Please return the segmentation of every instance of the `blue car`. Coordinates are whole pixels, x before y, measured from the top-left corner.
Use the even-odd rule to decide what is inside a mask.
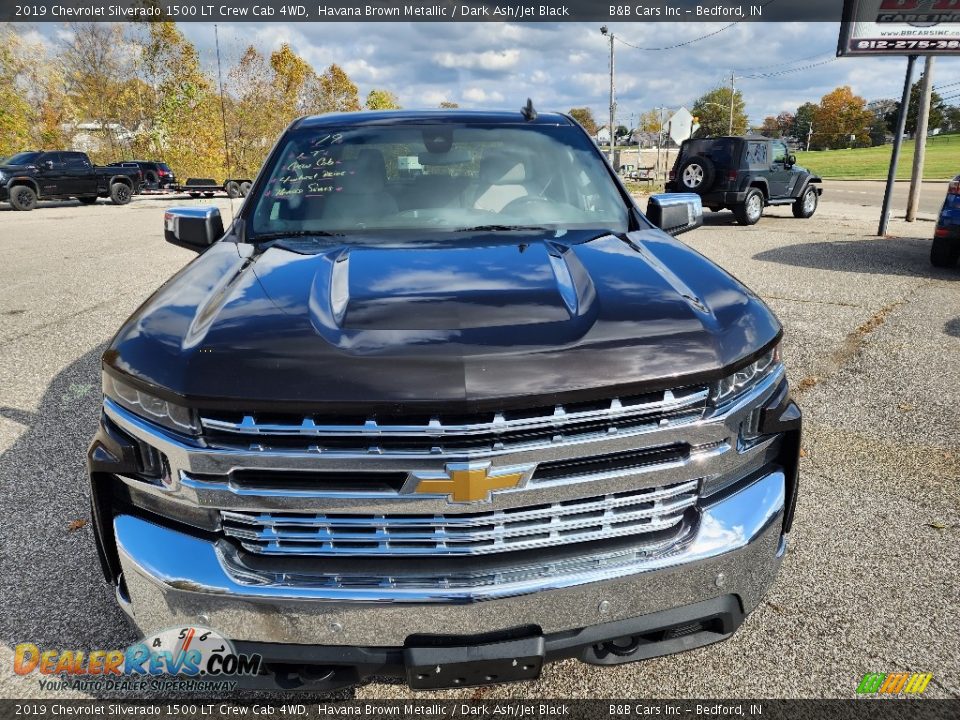
[[[931,250],[931,263],[937,267],[953,267],[960,259],[960,175],[956,175],[949,185],[947,194],[939,216],[934,235],[933,244]]]

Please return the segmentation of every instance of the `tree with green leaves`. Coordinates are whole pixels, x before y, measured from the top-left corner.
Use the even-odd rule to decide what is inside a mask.
[[[731,88],[727,86],[719,86],[705,93],[694,102],[691,114],[699,118],[700,126],[694,137],[702,137],[724,136],[730,134],[731,103],[733,108],[732,135],[741,135],[747,132],[749,123],[745,110],[745,102],[741,90],[734,90],[731,95]]]
[[[815,103],[807,102],[799,107],[794,115],[793,129],[792,132],[793,136],[805,147],[812,124],[817,106]]]
[[[888,130],[886,120],[882,117],[878,115],[873,117],[869,132],[871,146],[876,147],[886,144],[887,132]]]
[[[395,110],[400,109],[399,99],[392,92],[382,89],[374,89],[369,92],[365,102],[366,109],[371,110]]]
[[[922,78],[912,84],[905,128],[905,132],[911,134],[915,133],[917,128],[917,120],[920,104],[922,89]],[[947,107],[941,96],[936,91],[932,89],[928,121],[928,127],[932,129],[941,127]],[[900,103],[898,100],[885,118],[889,131],[895,134],[900,110]]]
[[[580,108],[571,108],[568,114],[583,127],[589,135],[594,136],[598,130],[598,125],[590,109],[585,106]]]

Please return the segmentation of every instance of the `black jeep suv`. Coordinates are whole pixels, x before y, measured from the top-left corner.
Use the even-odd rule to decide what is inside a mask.
[[[809,218],[815,213],[822,190],[820,178],[799,166],[783,141],[759,136],[743,137],[723,137],[687,140],[683,142],[666,186],[667,192],[692,192],[700,195],[704,205],[714,212],[731,208],[740,224],[752,225],[759,221],[766,205],[791,205],[795,218]]]

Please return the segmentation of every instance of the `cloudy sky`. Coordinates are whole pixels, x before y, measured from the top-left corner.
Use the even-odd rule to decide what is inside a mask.
[[[221,50],[233,61],[249,43],[266,53],[288,42],[318,69],[335,62],[345,68],[364,94],[376,86],[396,92],[404,108],[434,107],[444,100],[459,102],[462,107],[520,107],[529,94],[540,109],[566,110],[579,106],[590,106],[598,119],[606,118],[608,98],[608,40],[599,32],[599,23],[515,24],[483,23],[328,23],[220,24]],[[652,48],[674,45],[725,28],[722,32],[678,49],[642,51],[618,42],[616,48],[618,123],[629,124],[631,116],[657,106],[689,106],[701,93],[729,80],[731,69],[740,76],[780,73],[772,76],[737,80],[744,93],[751,122],[759,124],[764,116],[795,108],[807,100],[815,101],[838,85],[850,84],[856,93],[868,99],[900,96],[906,58],[834,58],[839,27],[837,23],[655,23],[611,23],[611,31],[629,45]],[[215,63],[213,25],[187,22],[180,27],[200,49],[205,63]],[[935,86],[960,81],[960,58],[938,58],[934,74]],[[807,70],[782,72],[825,62]]]

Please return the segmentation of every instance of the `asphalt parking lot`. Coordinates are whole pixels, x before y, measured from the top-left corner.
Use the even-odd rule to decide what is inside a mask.
[[[727,642],[675,656],[605,670],[570,661],[548,666],[537,682],[435,694],[444,697],[504,698],[573,697],[851,697],[864,672],[932,672],[927,697],[960,697],[960,271],[935,270],[927,263],[933,223],[891,221],[891,237],[876,239],[877,209],[829,199],[829,192],[813,220],[795,220],[787,208],[772,208],[757,227],[737,227],[729,213],[709,214],[706,226],[682,239],[732,272],[769,302],[786,326],[785,359],[806,419],[798,513],[781,575],[765,602]],[[0,697],[46,697],[35,677],[19,678],[12,673],[13,647],[22,641],[60,650],[122,648],[136,639],[102,581],[88,524],[84,453],[99,414],[99,354],[128,313],[194,255],[163,243],[161,216],[170,199],[138,197],[127,207],[59,203],[25,214],[0,207],[0,480],[4,489],[0,581]],[[413,696],[404,685],[372,683],[341,694],[359,699]],[[188,201],[192,204],[216,203],[229,217],[229,200]]]

